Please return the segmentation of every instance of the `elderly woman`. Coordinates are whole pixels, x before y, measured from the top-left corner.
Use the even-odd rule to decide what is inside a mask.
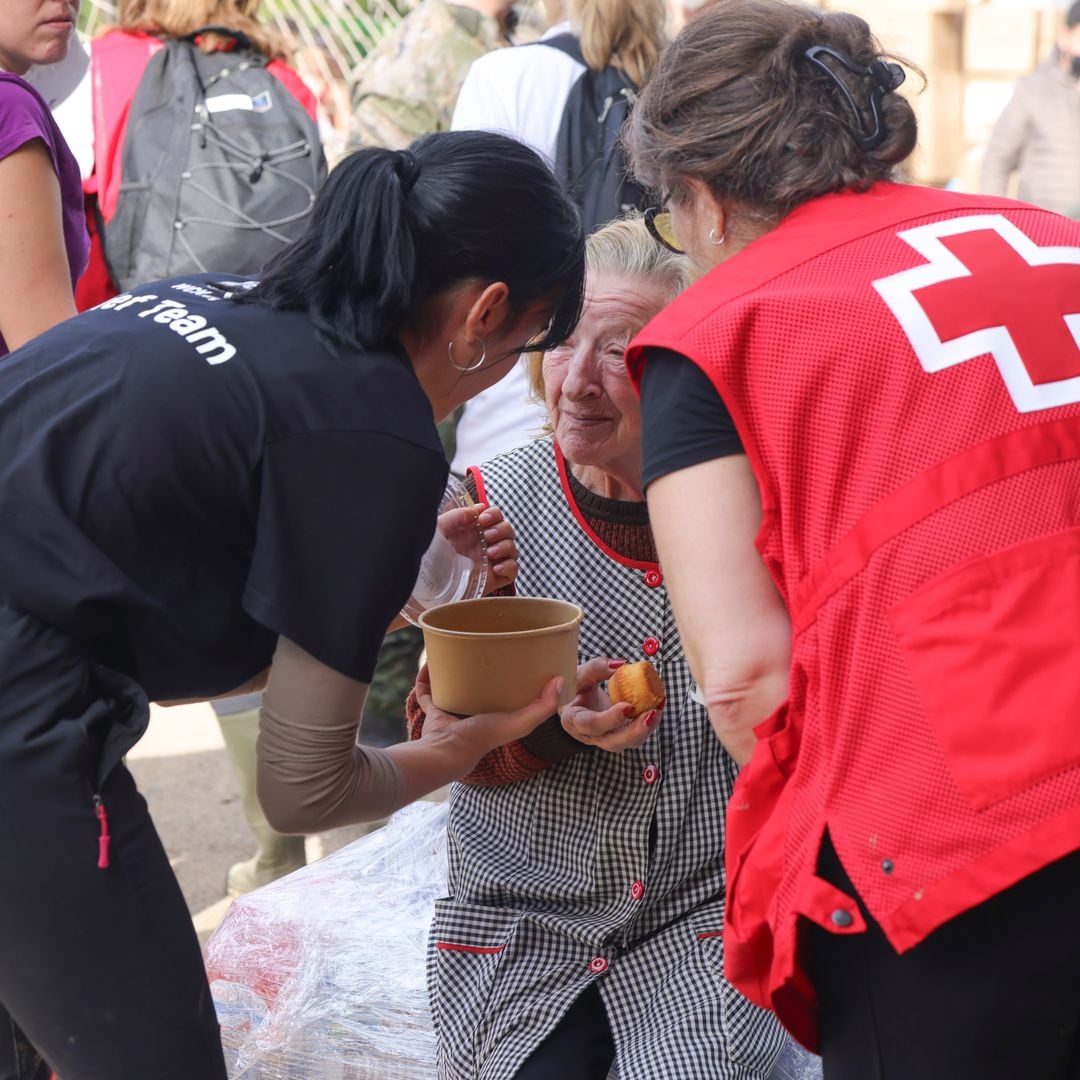
[[[451,789],[449,897],[438,903],[431,939],[430,988],[442,1078],[603,1080],[614,1062],[621,1080],[712,1077],[766,1077],[784,1041],[774,1019],[749,1003],[723,979],[724,813],[737,768],[710,731],[705,708],[697,701],[657,560],[642,494],[639,408],[622,360],[627,341],[685,286],[683,259],[655,248],[640,219],[615,222],[588,238],[585,313],[570,340],[533,363],[534,386],[546,404],[552,435],[505,454],[471,473],[481,497],[499,505],[516,528],[519,594],[562,597],[582,605],[581,668],[577,700],[534,733],[489,755],[466,781]],[[612,707],[600,684],[624,659],[653,661],[667,689],[664,709],[628,721],[622,705]],[[413,703],[413,730],[422,729]]]
[[[895,184],[892,172],[917,143],[913,110],[897,92],[905,72],[885,57],[861,18],[778,0],[723,0],[690,21],[666,54],[633,111],[628,138],[639,176],[667,199],[653,222],[662,241],[683,248],[706,274],[637,339],[628,357],[642,384],[649,511],[690,662],[721,740],[744,763],[729,819],[728,974],[759,1004],[771,1004],[805,1044],[822,1046],[826,1078],[1080,1076],[1080,852],[1080,354],[1077,349],[1080,224],[1024,204]]]

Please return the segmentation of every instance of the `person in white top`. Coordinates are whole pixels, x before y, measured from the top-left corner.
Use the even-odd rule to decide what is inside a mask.
[[[544,47],[544,40],[570,32],[577,36],[587,65],[597,71],[611,64],[622,69],[635,85],[641,85],[663,48],[667,10],[664,0],[570,0],[569,19],[552,26],[537,43],[491,52],[472,63],[456,102],[451,130],[481,129],[508,134],[528,144],[554,166],[556,143],[565,107],[573,86],[587,68],[557,47]],[[524,359],[499,383],[469,401],[458,425],[452,471],[462,476],[468,468],[540,436],[547,416],[543,404],[531,397]]]

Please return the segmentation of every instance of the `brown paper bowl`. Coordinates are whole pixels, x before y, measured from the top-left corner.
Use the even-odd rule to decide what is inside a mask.
[[[535,700],[550,679],[561,674],[566,682],[558,705],[566,704],[575,696],[579,627],[584,614],[579,606],[562,600],[527,597],[495,597],[450,603],[433,608],[420,615],[418,623],[423,632],[434,705],[446,711],[463,715],[517,710]]]

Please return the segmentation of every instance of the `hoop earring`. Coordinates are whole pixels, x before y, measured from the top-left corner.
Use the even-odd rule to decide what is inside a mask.
[[[461,366],[456,363],[453,354],[453,341],[448,342],[448,350],[449,362],[454,369],[462,373],[469,373],[477,370],[482,366],[486,359],[486,344],[482,338],[480,338],[482,349],[479,359],[474,363],[468,366]]]
[[[709,231],[708,238],[711,244],[718,246],[723,245],[726,240],[726,234],[721,233],[718,239],[717,237],[717,229],[714,228]]]

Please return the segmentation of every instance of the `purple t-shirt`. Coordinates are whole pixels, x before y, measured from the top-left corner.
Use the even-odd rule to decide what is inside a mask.
[[[41,138],[49,150],[60,186],[65,242],[73,287],[86,267],[89,251],[80,170],[45,102],[33,87],[16,75],[0,71],[0,160],[35,138]],[[0,334],[0,356],[6,355],[8,350]]]

